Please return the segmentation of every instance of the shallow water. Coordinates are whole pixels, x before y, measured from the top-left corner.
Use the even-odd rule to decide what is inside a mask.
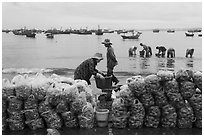
[[[154,33],[151,31],[143,31],[142,34],[138,40],[123,40],[120,35],[115,33],[111,34],[105,34],[101,36],[91,35],[78,35],[74,34],[66,35],[55,35],[55,39],[47,39],[44,34],[37,34],[35,38],[27,38],[24,36],[17,36],[10,33],[2,33],[2,61],[3,73],[8,73],[11,68],[15,69],[17,71],[25,71],[29,72],[38,70],[43,68],[45,69],[49,68],[60,69],[65,68],[70,70],[74,70],[82,61],[92,56],[95,52],[102,52],[105,58],[106,53],[106,49],[101,43],[105,38],[109,38],[113,44],[113,47],[119,63],[119,65],[115,67],[115,72],[129,72],[137,74],[146,74],[155,73],[161,69],[167,69],[172,71],[176,71],[181,68],[184,68],[196,70],[202,70],[202,37],[198,37],[196,33],[194,37],[186,37],[183,31],[177,31],[174,33],[168,33],[165,31],[161,31],[158,33]],[[163,45],[167,48],[173,47],[176,51],[176,59],[159,58],[155,57],[154,54],[158,51],[154,48],[158,45]],[[138,55],[140,48],[139,44],[141,42],[152,47],[153,55],[151,58],[140,58]],[[128,57],[128,49],[133,46],[137,46],[138,48],[136,57]],[[193,58],[185,58],[185,50],[188,48],[194,48],[195,50]],[[99,63],[97,67],[100,70],[106,71],[106,59],[105,59]]]

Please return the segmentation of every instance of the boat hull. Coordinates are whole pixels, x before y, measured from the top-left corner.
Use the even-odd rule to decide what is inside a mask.
[[[139,37],[139,35],[133,36],[128,36],[122,35],[120,36],[124,39],[138,39]]]

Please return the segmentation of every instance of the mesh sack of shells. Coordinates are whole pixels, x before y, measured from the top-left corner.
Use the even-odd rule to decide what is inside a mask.
[[[173,114],[169,114],[169,115],[164,117],[163,115],[161,118],[161,126],[165,128],[172,128],[176,127],[177,123],[177,113],[171,113]]]
[[[145,117],[144,124],[146,127],[153,128],[157,128],[159,125],[160,119],[156,117],[147,115]]]
[[[129,107],[132,103],[134,99],[133,95],[131,91],[128,86],[129,85],[125,85],[121,86],[119,91],[116,93],[116,97],[119,97],[117,98],[121,97],[124,101],[124,105],[127,107]]]
[[[37,118],[39,119],[28,120],[30,121],[25,121],[25,123],[31,130],[35,130],[44,128],[45,126],[42,118]]]
[[[25,110],[30,109],[37,109],[38,105],[38,101],[34,95],[32,94],[27,98],[28,99],[24,101],[24,108]]]
[[[79,115],[78,117],[79,123],[79,127],[82,128],[89,128],[89,129],[94,127],[94,119],[92,118],[90,119],[82,115]]]
[[[2,99],[2,113],[6,112],[6,111],[8,107],[8,103],[6,99]]]
[[[7,117],[3,116],[2,117],[2,131],[3,131],[7,130],[8,126]]]
[[[185,82],[181,82],[180,85],[180,92],[184,99],[188,99],[192,97],[193,95],[194,93],[195,95],[196,89],[195,88],[195,84],[191,82],[187,81],[183,81]]]
[[[60,135],[60,133],[57,129],[53,129],[49,128],[48,130],[47,128],[47,135]]]
[[[24,129],[25,127],[25,123],[21,121],[11,119],[7,119],[7,121],[9,125],[9,129],[13,131],[19,131]]]
[[[47,127],[52,128],[57,128],[57,129],[62,127],[62,121],[60,117],[55,111],[51,110],[50,111],[44,112],[41,114],[42,117],[46,122]]]
[[[69,104],[66,103],[66,102],[62,100],[56,107],[55,110],[57,113],[61,113],[69,111],[70,107],[69,109]]]
[[[77,88],[75,84],[73,85],[71,85],[71,86],[64,89],[64,94],[65,94],[68,101],[68,102],[72,102],[76,100],[78,98],[79,94],[78,88]]]
[[[188,119],[184,118],[181,118],[177,119],[177,124],[178,128],[192,128],[192,121]]]
[[[35,119],[39,119],[39,117],[40,117],[37,109],[27,109],[29,110],[24,110],[24,114],[26,119],[26,121],[30,121]]]
[[[61,114],[62,118],[64,122],[65,127],[71,127],[69,128],[74,127],[78,127],[78,121],[75,115],[70,111],[66,112],[65,112]]]
[[[83,128],[93,128],[94,126],[94,117],[95,119],[94,114],[94,109],[90,103],[88,102],[87,101],[87,105],[86,105],[82,108],[82,112],[78,117],[79,122],[79,126]]]
[[[148,75],[147,78],[146,76],[144,80],[146,85],[145,85],[147,92],[154,93],[158,92],[158,89],[160,89],[160,85],[159,81],[160,83],[160,79],[157,75],[151,74],[153,75]]]
[[[141,102],[137,99],[135,99],[132,105],[131,104],[129,115],[130,115],[128,119],[128,126],[131,128],[138,128],[142,127],[145,115],[145,110]]]
[[[61,97],[62,90],[59,88],[55,87],[55,84],[52,85],[48,88],[46,98],[48,102],[51,106],[56,107],[61,101],[62,100]]]
[[[25,120],[24,116],[23,111],[12,111],[8,110],[7,113],[8,111],[8,115],[9,119],[16,120],[16,121],[20,121],[24,122]]]
[[[35,95],[36,98],[38,101],[42,101],[45,98],[47,90],[45,87],[39,87],[38,85],[37,87],[34,86],[34,87],[32,87],[32,94]],[[33,86],[33,85],[32,85]]]
[[[144,93],[145,92],[146,92],[145,84],[144,79],[143,77],[139,76],[138,77],[136,76],[132,78],[134,80],[132,81],[128,83],[127,83],[129,88],[132,92],[135,97],[137,97]]]
[[[42,101],[40,104],[39,102],[38,111],[40,114],[44,112],[48,111],[52,109],[51,105],[49,104],[47,100]]]
[[[195,127],[200,128],[202,128],[202,119],[196,119],[195,123]]]
[[[154,94],[155,105],[159,106],[160,107],[164,106],[168,104],[168,100],[166,96],[163,92],[156,92],[158,93]]]
[[[8,109],[11,111],[19,111],[23,109],[23,101],[18,99],[16,98],[18,97],[13,96],[9,96],[8,99]]]
[[[26,74],[22,76],[20,75],[15,76],[12,80],[12,82],[14,85],[16,96],[18,99],[25,100],[29,97],[32,91],[31,86],[31,82],[33,79]]]
[[[142,94],[139,98],[139,99],[145,108],[147,108],[154,105],[155,103],[154,99],[151,93],[145,92],[147,93]]]
[[[15,94],[14,89],[14,85],[10,83],[11,82],[7,79],[3,79],[2,82],[2,99],[6,99],[10,96],[14,96]]]
[[[179,93],[179,86],[178,82],[174,79],[172,81],[168,81],[164,82],[164,86],[163,87],[166,94],[171,93]]]
[[[81,92],[81,94],[80,92],[78,98],[76,98],[72,103],[71,101],[71,105],[70,110],[75,113],[78,114],[80,114],[82,112],[82,108],[87,104],[86,96],[85,92]]]
[[[180,108],[184,106],[184,102],[185,103],[183,98],[181,94],[179,93],[174,93],[168,92],[170,93],[166,94],[169,100],[169,103],[175,107],[176,108]]]
[[[178,115],[177,124],[179,128],[192,128],[192,123],[195,121],[194,114],[193,110],[187,101],[185,102],[185,106],[181,107],[183,108],[178,109]]]
[[[57,113],[61,113],[69,111],[70,110],[69,106],[70,107],[68,103],[67,103],[63,100],[56,106],[55,110]]]
[[[195,117],[197,118],[195,119],[202,119],[202,95],[200,94],[194,94],[189,100],[188,99],[189,103],[193,109]]]
[[[175,77],[175,78],[177,82],[188,81],[191,79],[189,75],[188,71],[184,70],[185,69],[180,69],[180,70],[176,72]]]
[[[197,71],[193,73],[193,80],[195,85],[202,91],[202,72],[198,71]]]
[[[87,102],[87,103],[82,109],[81,117],[82,116],[83,116],[89,119],[94,119],[94,109],[91,103]]]
[[[160,81],[169,81],[173,80],[174,76],[174,73],[170,71],[167,71],[161,70],[157,72],[157,76],[162,80]]]
[[[118,128],[125,128],[127,125],[127,119],[129,114],[128,114],[126,106],[125,108],[124,100],[121,98],[118,98],[114,99],[114,100],[112,104],[112,115],[111,113],[112,117],[113,127]]]
[[[119,128],[120,129],[128,127],[127,126],[127,116],[123,116],[119,117],[112,117],[112,121],[113,125],[112,124],[113,128]]]
[[[160,111],[159,106],[152,106],[147,109],[147,114],[148,116],[152,116],[156,118],[159,118],[161,116],[161,112]]]
[[[161,113],[162,111],[161,116],[161,126],[166,128],[175,127],[176,127],[176,125],[177,115],[176,110],[172,105],[168,104],[169,105],[166,105],[161,108]]]

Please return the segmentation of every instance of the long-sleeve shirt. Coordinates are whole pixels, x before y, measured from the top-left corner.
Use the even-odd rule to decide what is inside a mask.
[[[90,81],[90,79],[92,75],[96,75],[98,72],[98,70],[96,68],[97,63],[93,58],[89,58],[91,59],[88,59],[81,63],[75,70],[74,75],[74,79],[79,79],[86,80],[89,85],[91,84]]]
[[[113,69],[113,67],[117,65],[117,63],[116,56],[115,56],[113,48],[110,46],[108,47],[107,48],[107,55],[106,53],[107,59],[107,68],[109,68]]]

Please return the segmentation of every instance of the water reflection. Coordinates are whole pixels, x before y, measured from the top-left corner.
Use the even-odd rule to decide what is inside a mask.
[[[172,58],[167,58],[167,62],[166,66],[167,68],[171,68],[174,69],[175,65],[175,60]]]
[[[189,68],[193,68],[193,59],[192,58],[188,58],[186,61],[186,67]]]
[[[150,65],[149,58],[140,58],[140,68],[143,69],[148,69],[148,68]]]

